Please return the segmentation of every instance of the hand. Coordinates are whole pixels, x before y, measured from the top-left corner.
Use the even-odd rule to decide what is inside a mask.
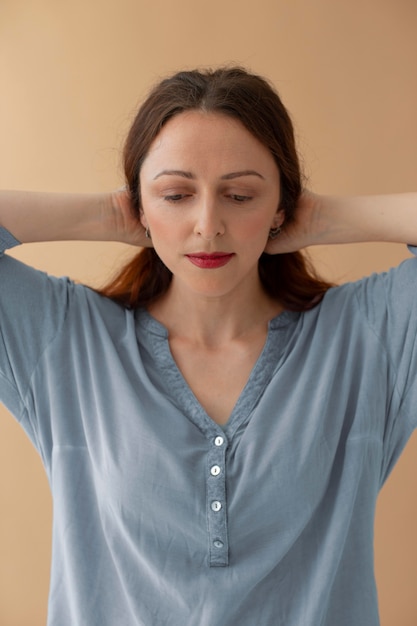
[[[128,244],[141,247],[152,247],[152,243],[150,239],[146,237],[144,228],[131,203],[129,192],[126,188],[122,188],[111,193],[112,212],[114,221],[113,229],[117,235],[116,239]]]
[[[300,197],[296,209],[294,219],[287,223],[284,221],[281,232],[275,240],[269,240],[264,251],[269,254],[276,254],[294,252],[311,245],[320,243],[319,238],[322,229],[320,226],[320,196],[309,191],[305,190]]]

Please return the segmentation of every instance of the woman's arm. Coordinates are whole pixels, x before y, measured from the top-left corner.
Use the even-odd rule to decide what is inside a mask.
[[[111,193],[93,194],[71,194],[15,191],[0,191],[0,226],[4,227],[22,243],[48,241],[71,240],[91,240],[118,241],[140,246],[149,245],[149,241],[145,237],[144,230],[139,220],[133,213],[127,192],[123,190]]]
[[[280,237],[268,244],[267,252],[272,253],[289,252],[313,245],[320,245],[365,242],[393,242],[417,245],[417,193],[410,193],[345,197],[325,196],[305,192],[301,198],[297,208],[295,220],[284,227]]]

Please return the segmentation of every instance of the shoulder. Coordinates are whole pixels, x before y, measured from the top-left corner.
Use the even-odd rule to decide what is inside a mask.
[[[416,300],[417,274],[417,257],[403,260],[399,265],[382,272],[375,272],[356,281],[348,282],[329,289],[323,299],[323,308],[327,313],[332,309],[341,311],[347,307],[353,311],[360,310],[365,314],[369,313],[371,308],[398,307],[404,305],[412,306]]]

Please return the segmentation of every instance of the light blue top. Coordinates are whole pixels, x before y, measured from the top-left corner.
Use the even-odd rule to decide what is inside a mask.
[[[166,330],[145,311],[129,311],[67,279],[52,278],[5,255],[0,260],[0,398],[24,428],[42,457],[54,499],[53,552],[48,625],[62,626],[376,626],[379,622],[373,568],[373,529],[376,497],[417,422],[417,387],[417,259],[409,259],[392,271],[330,290],[320,305],[306,314],[285,312],[271,321],[266,345],[223,431],[209,418],[189,389],[170,354]]]

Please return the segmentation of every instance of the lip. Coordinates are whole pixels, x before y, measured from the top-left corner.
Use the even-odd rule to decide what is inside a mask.
[[[218,268],[224,266],[231,260],[235,253],[218,252],[212,253],[199,252],[187,254],[186,256],[190,261],[192,263],[198,267],[206,269],[213,269]]]

